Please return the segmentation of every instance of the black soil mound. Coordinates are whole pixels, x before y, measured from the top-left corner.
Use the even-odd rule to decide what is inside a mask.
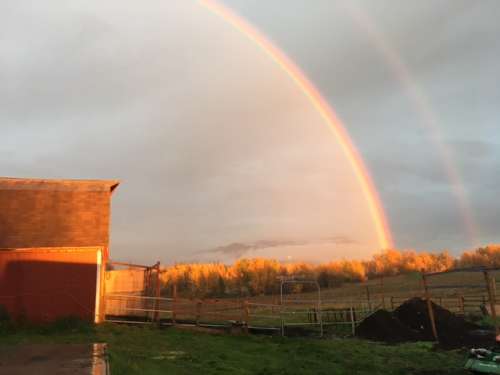
[[[448,310],[432,302],[432,305],[437,331],[440,344],[446,347],[459,347],[475,345],[476,336],[470,332],[480,329],[481,327],[453,314]],[[418,331],[424,340],[433,340],[433,334],[428,311],[427,302],[420,298],[413,298],[400,305],[394,312],[394,316],[403,324],[411,329]]]
[[[409,341],[434,341],[434,338],[428,312],[427,302],[420,298],[412,298],[404,303],[392,313],[384,310],[379,310],[364,320],[357,328],[357,335],[371,340],[395,343]],[[494,331],[481,329],[481,327],[458,316],[438,305],[432,303],[439,343],[443,347],[447,349],[465,347],[488,347],[494,344],[495,336]]]
[[[409,341],[418,341],[423,339],[420,333],[410,328],[405,325],[389,312],[385,310],[379,310],[374,313],[365,319],[363,321],[356,329],[357,335],[364,338],[377,341],[381,341],[391,343],[395,343]]]

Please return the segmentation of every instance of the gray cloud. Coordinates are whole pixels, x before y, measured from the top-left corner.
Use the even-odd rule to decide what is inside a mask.
[[[325,238],[313,240],[260,240],[249,243],[233,243],[200,252],[206,254],[215,253],[219,255],[238,258],[243,257],[251,251],[275,248],[313,245],[349,245],[356,244],[356,241],[345,236],[334,236]]]
[[[123,182],[113,201],[113,258],[138,261],[169,261],[226,243],[239,250],[263,248],[262,238],[285,238],[282,248],[292,247],[304,238],[316,238],[324,248],[323,260],[349,253],[359,257],[376,250],[372,224],[358,192],[353,187],[351,170],[322,122],[291,83],[266,56],[231,27],[196,4],[191,2],[73,1],[65,4],[5,1],[0,4],[0,103],[0,170],[2,175],[89,178],[120,178]],[[376,181],[399,247],[460,249],[468,246],[442,161],[422,123],[422,117],[406,94],[406,88],[341,2],[292,0],[288,2],[229,0],[225,2],[258,26],[302,66],[339,113]],[[389,1],[357,2],[400,55],[434,108],[442,135],[440,139],[451,148],[455,164],[461,173],[485,241],[495,241],[498,231],[493,219],[500,208],[493,192],[500,183],[499,170],[497,104],[500,97],[498,2],[425,1],[410,5]],[[329,233],[343,233],[348,240],[335,239],[328,243]]]

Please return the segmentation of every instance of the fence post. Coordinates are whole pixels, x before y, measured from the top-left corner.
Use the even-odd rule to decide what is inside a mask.
[[[247,335],[249,332],[250,314],[249,304],[247,300],[245,300],[243,304],[244,314],[244,330]]]
[[[280,314],[281,332],[281,336],[284,337],[285,335],[285,324],[283,316],[283,306],[280,301]]]
[[[367,284],[366,287],[366,293],[368,306],[368,310],[371,311],[372,309],[370,294],[369,286]]]
[[[150,282],[150,274],[149,267],[144,270],[144,294],[145,296],[149,296]]]
[[[465,303],[464,296],[462,295],[460,296],[459,297],[459,302],[460,310],[463,315],[465,315]]]
[[[495,297],[493,293],[492,286],[492,279],[489,274],[487,270],[484,270],[483,272],[485,280],[487,291],[488,293],[492,319],[495,326],[495,330],[497,335],[499,334],[499,329],[496,317],[496,306]]]
[[[351,326],[352,331],[352,335],[355,336],[355,321],[353,307],[351,302],[350,310]]]
[[[201,317],[202,305],[202,301],[200,300],[198,300],[196,304],[196,326],[199,326],[200,324]]]
[[[492,282],[491,281],[492,288],[492,292],[495,297],[495,301],[496,299],[496,281],[494,276],[489,277],[491,278]]]
[[[323,337],[324,333],[323,321],[322,314],[322,303],[321,292],[321,288],[317,280],[315,285],[316,285],[318,289],[318,295],[317,310],[317,314],[319,314],[320,315],[316,315],[317,321],[319,318],[320,332],[320,337]]]
[[[392,296],[390,297],[391,311],[394,311],[394,297]]]
[[[382,307],[385,311],[386,307],[385,301],[384,286],[384,278],[382,274],[380,281],[381,293],[382,305]]]
[[[176,322],[176,310],[177,292],[177,285],[176,281],[173,285],[173,291],[172,310],[172,322],[175,326]]]
[[[496,280],[494,276],[490,276],[491,281],[492,293],[494,297],[495,302],[496,304],[496,296],[497,298],[496,291]]]
[[[433,335],[436,341],[439,341],[436,327],[435,322],[434,312],[432,307],[432,303],[430,297],[428,289],[427,280],[424,270],[421,271],[422,277],[422,284],[424,288],[424,292],[427,302],[427,306]]]
[[[159,322],[159,320],[160,300],[159,300],[161,292],[160,281],[160,262],[158,261],[155,265],[156,272],[155,289],[155,294],[156,300],[155,298],[154,313],[154,320],[155,322]]]
[[[149,297],[152,296],[151,293],[151,289],[150,284],[151,286],[150,273],[150,267],[149,267],[145,269],[144,274],[145,281],[144,285],[144,289],[143,291],[145,296]],[[144,307],[149,310],[150,308],[150,304],[148,300],[143,301],[143,307]],[[146,320],[149,320],[150,316],[150,311],[146,311],[144,312]],[[125,309],[127,306],[127,301],[125,304]],[[152,313],[151,316],[153,315]]]

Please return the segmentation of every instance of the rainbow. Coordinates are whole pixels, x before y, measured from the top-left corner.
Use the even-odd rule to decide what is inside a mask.
[[[379,52],[404,88],[415,109],[421,120],[420,124],[427,132],[432,143],[439,154],[444,171],[450,183],[453,195],[457,201],[464,229],[472,246],[478,246],[479,228],[472,211],[462,177],[453,160],[452,150],[442,141],[443,137],[440,130],[438,117],[423,89],[414,78],[408,66],[380,30],[367,12],[353,2],[346,1],[341,4],[361,30],[365,32],[375,49]]]
[[[381,249],[388,249],[393,247],[392,236],[386,216],[377,191],[360,155],[338,117],[318,90],[298,67],[295,63],[288,58],[286,54],[277,47],[270,41],[257,29],[231,10],[214,0],[199,0],[199,3],[231,25],[263,50],[293,81],[304,94],[315,109],[321,116],[340,145],[351,166],[357,181],[361,188],[374,223],[379,244]]]

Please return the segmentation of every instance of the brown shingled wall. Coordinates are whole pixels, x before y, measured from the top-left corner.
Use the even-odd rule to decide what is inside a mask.
[[[110,192],[106,190],[89,191],[81,190],[4,190],[0,189],[0,248],[66,247],[99,246],[107,247],[109,240]]]

